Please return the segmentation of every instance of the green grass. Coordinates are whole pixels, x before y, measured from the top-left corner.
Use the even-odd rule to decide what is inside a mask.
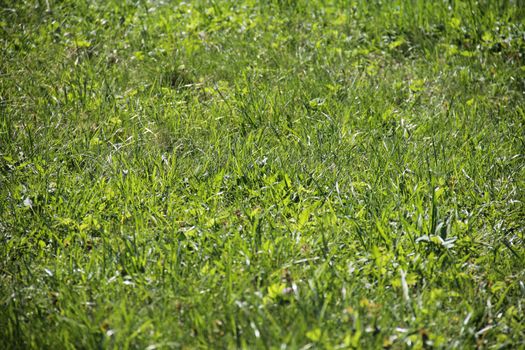
[[[167,349],[171,348],[372,349],[525,348],[525,4],[521,1],[336,1],[143,1],[3,0],[0,11],[0,349],[65,348]]]

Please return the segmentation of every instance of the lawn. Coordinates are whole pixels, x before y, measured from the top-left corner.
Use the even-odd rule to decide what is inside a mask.
[[[525,3],[521,0],[264,1],[74,0],[2,0],[0,12],[0,348],[5,349],[382,349],[525,349]]]

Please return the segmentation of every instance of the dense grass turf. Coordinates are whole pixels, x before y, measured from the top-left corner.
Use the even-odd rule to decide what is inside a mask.
[[[222,1],[149,1],[3,0],[0,6],[0,348],[149,348],[327,348],[525,348],[525,197],[525,4],[521,1]]]

